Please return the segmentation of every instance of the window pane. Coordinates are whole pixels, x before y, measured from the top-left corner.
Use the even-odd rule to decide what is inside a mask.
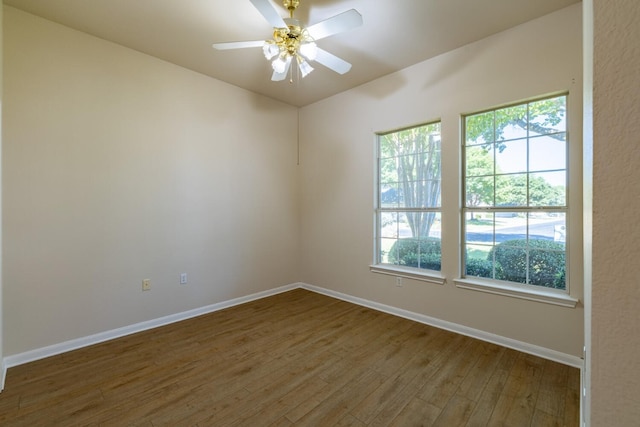
[[[428,181],[421,181],[405,182],[401,183],[402,186],[399,190],[399,195],[398,199],[400,207],[411,208],[431,208],[440,207],[441,204],[440,199],[440,180],[430,180]]]
[[[529,141],[529,171],[565,170],[567,164],[565,134],[557,134],[552,137],[547,136],[531,138]]]
[[[441,212],[434,212],[430,214],[434,215],[433,216],[431,224],[428,231],[427,237],[438,239],[442,239],[441,216]]]
[[[495,239],[496,243],[501,243],[512,240],[525,239],[527,238],[527,214],[520,212],[506,212],[503,211],[495,213]]]
[[[397,237],[402,238],[410,238],[414,237],[414,234],[407,217],[407,213],[403,212],[397,212],[398,224],[398,228]]]
[[[430,238],[419,239],[418,254],[418,263],[416,267],[419,268],[440,271],[441,269],[441,244],[440,239]]]
[[[380,155],[379,153],[381,159],[392,158],[397,156],[397,144],[392,135],[382,135],[378,137],[379,141],[379,147]]]
[[[496,206],[501,207],[527,207],[527,174],[512,174],[510,175],[500,175],[496,177]]]
[[[492,213],[468,212],[465,216],[465,236],[467,243],[486,245],[493,246],[494,242],[494,214]]]
[[[440,137],[439,133],[435,132],[432,126],[403,131],[398,134],[398,139],[403,155],[397,157],[397,172],[403,199],[400,204],[403,207],[415,208],[428,207],[436,207],[440,205]]]
[[[397,169],[398,173],[399,181],[404,182],[411,182],[417,180],[417,174],[419,166],[416,163],[420,161],[419,156],[417,155],[405,155],[397,157],[398,164]]]
[[[536,240],[542,240],[553,241],[563,243],[565,242],[566,221],[566,217],[565,213],[557,212],[542,212],[538,213],[529,213],[529,239]]]
[[[532,137],[536,135],[547,134],[561,132],[566,132],[566,96],[559,97],[533,102],[529,104],[529,136]]]
[[[506,241],[495,247],[492,254],[496,265],[496,279],[520,283],[527,283],[527,253],[526,240],[517,240],[513,241]]]
[[[395,212],[383,212],[379,214],[380,233],[380,237],[387,238],[397,238],[399,234],[399,229],[400,225],[398,221],[398,214]]]
[[[494,142],[494,111],[465,117],[465,137],[466,145],[470,145],[490,143]]]
[[[397,258],[397,248],[395,244],[397,241],[397,239],[389,238],[381,238],[379,248],[380,253],[379,256],[379,262],[382,263],[391,264],[390,259],[394,259]]]
[[[530,206],[556,206],[561,207],[566,206],[566,171],[559,172],[550,172],[531,174],[529,180],[529,202]]]
[[[441,247],[439,239],[427,238],[423,239],[413,238],[406,238],[404,239],[398,239],[394,244],[389,257],[389,263],[402,266],[440,271],[441,269]]]
[[[466,181],[465,196],[466,194],[466,207],[482,207],[493,206],[494,202],[494,176],[482,177],[468,178]]]
[[[422,224],[422,218],[421,213],[413,212],[408,212],[403,214],[403,216],[405,223],[404,227],[405,227],[404,233],[402,235],[403,238],[416,238],[420,237],[420,233]]]
[[[561,289],[565,289],[565,246],[564,242],[566,226],[564,213],[538,213],[525,215],[521,213],[511,212],[495,213],[494,232],[495,247],[491,248],[487,254],[487,263],[476,261],[467,262],[466,271],[477,269],[482,269],[484,275],[479,277],[489,277],[487,270],[490,266],[493,270],[495,279]],[[484,246],[482,240],[489,241],[489,232],[475,234],[467,231],[467,258],[482,258],[477,255]],[[467,220],[467,226],[469,230],[473,230],[472,221]]]
[[[400,191],[397,185],[387,185],[385,186],[381,186],[380,193],[380,201],[381,207],[390,208],[396,208],[399,206],[401,197]]]
[[[484,176],[489,176],[495,174],[494,165],[494,159],[493,155],[492,144],[483,144],[485,145],[471,146],[466,148],[465,168],[467,177]]]
[[[379,262],[402,266],[439,271],[441,267],[440,222],[440,213],[432,212],[400,212],[396,213],[384,213],[381,217],[381,223],[388,223],[381,233]]]
[[[495,111],[495,129],[496,135],[495,140],[499,141],[522,138],[526,138],[527,136],[526,126],[527,122],[527,105],[521,105],[500,109]]]
[[[440,180],[428,180],[426,181],[417,181],[409,183],[404,183],[403,187],[407,190],[402,193],[408,195],[401,200],[401,207],[414,208],[435,208],[441,206],[441,195],[440,191],[441,185]]]
[[[496,162],[497,164],[496,173],[512,173],[527,172],[527,139],[521,139],[523,140],[507,141],[496,144]]]
[[[559,213],[551,213],[548,215],[558,217],[558,222],[554,226],[554,231],[553,240],[557,242],[564,243],[566,242],[566,229],[565,214]]]
[[[440,214],[435,212],[408,212],[406,215],[407,225],[411,231],[411,237],[422,238],[433,237],[440,238]]]
[[[391,158],[387,159],[380,159],[380,171],[379,180],[380,184],[389,184],[398,182],[398,172],[396,164],[396,158]]]
[[[533,240],[532,247],[529,252],[529,262],[528,269],[530,277],[529,278],[529,284],[559,289],[566,289],[565,270],[566,258],[564,248],[557,250],[545,248],[554,243],[545,240],[539,241]],[[541,246],[540,250],[536,246]]]
[[[492,259],[489,259],[489,255],[492,247],[491,245],[467,244],[466,246],[465,259],[465,268],[464,272],[465,276],[473,276],[494,279],[494,263]]]

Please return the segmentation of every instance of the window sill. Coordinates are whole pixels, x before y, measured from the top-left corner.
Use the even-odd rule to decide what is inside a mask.
[[[444,285],[446,281],[445,277],[440,274],[439,272],[431,270],[423,270],[411,268],[405,268],[397,266],[387,265],[370,265],[370,271],[376,273],[416,280],[423,281],[440,285]]]
[[[547,289],[524,285],[520,286],[514,286],[507,284],[489,282],[485,282],[480,280],[460,279],[455,279],[454,282],[458,288],[490,293],[539,302],[567,307],[571,308],[575,308],[579,300],[572,297],[561,291]]]

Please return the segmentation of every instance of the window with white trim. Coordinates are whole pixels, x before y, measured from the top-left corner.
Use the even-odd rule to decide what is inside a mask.
[[[440,121],[377,135],[378,160],[377,165],[376,247],[375,264],[437,271],[441,270],[440,228],[441,216],[441,148]]]
[[[463,250],[462,277],[486,279],[556,289],[567,290],[566,270],[567,251],[568,173],[568,146],[566,112],[568,96],[562,95],[464,116],[463,159],[463,221],[462,246]]]

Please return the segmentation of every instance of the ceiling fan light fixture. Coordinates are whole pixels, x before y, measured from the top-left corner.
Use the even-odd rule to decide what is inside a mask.
[[[357,10],[351,9],[307,27],[294,17],[294,12],[299,6],[301,0],[281,0],[283,5],[289,12],[289,18],[282,18],[270,0],[249,0],[258,11],[273,28],[273,39],[264,41],[259,40],[240,42],[214,43],[213,48],[220,50],[262,47],[265,58],[270,61],[273,69],[272,81],[283,81],[289,73],[291,84],[293,81],[292,62],[296,62],[299,71],[298,76],[305,77],[314,69],[307,61],[315,61],[336,73],[343,74],[351,70],[351,64],[317,46],[316,41],[363,25],[362,17]]]
[[[282,73],[286,70],[287,66],[287,64],[291,61],[291,57],[288,57],[285,59],[281,56],[280,56],[272,61],[272,66],[273,70],[277,73]]]
[[[306,77],[309,73],[311,73],[314,69],[308,62],[303,59],[299,57],[298,60],[298,67],[300,71],[302,78]]]
[[[273,58],[279,54],[280,53],[280,49],[276,44],[268,42],[265,42],[265,43],[263,47],[263,52],[265,56],[266,59],[269,60]]]

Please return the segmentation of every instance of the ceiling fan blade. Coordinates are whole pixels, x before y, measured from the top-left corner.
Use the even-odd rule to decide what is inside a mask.
[[[314,40],[319,40],[323,38],[361,26],[363,23],[362,15],[354,9],[344,12],[310,26],[306,30]]]
[[[235,42],[215,43],[211,46],[218,50],[223,50],[236,49],[245,48],[260,47],[264,46],[265,42],[266,41],[262,40],[257,41],[245,41]]]
[[[284,71],[280,73],[274,71],[272,75],[272,81],[281,81],[285,80],[291,66],[292,58],[288,57],[286,61],[286,65]]]
[[[272,5],[269,0],[250,0],[254,6],[262,15],[271,26],[275,28],[287,28],[287,26],[283,19],[278,12]]]
[[[350,70],[352,66],[351,64],[336,56],[320,48],[317,48],[317,55],[315,61],[336,72],[340,74],[344,74]]]

